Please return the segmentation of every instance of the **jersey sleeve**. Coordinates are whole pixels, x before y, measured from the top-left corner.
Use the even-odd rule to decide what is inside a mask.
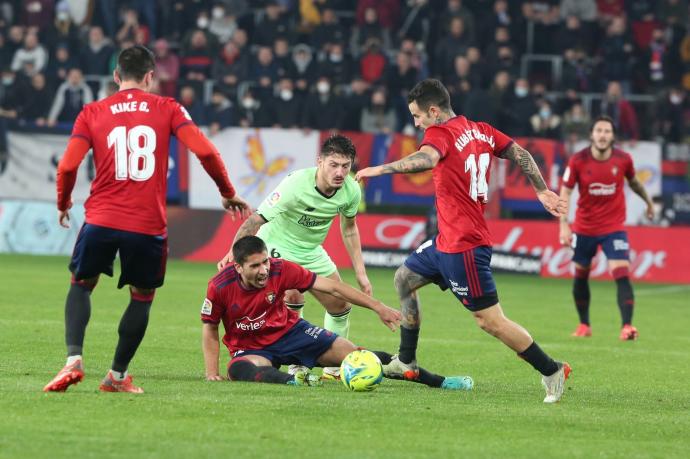
[[[575,184],[577,183],[578,177],[577,164],[576,166],[575,156],[573,155],[569,160],[568,164],[564,172],[563,177],[563,185],[570,189],[574,188]]]
[[[361,198],[361,189],[358,183],[353,181],[352,185],[350,188],[350,198],[347,207],[341,210],[341,214],[347,218],[351,218],[355,217],[359,209]]]
[[[282,279],[281,277],[282,284],[285,289],[296,289],[303,293],[311,288],[316,280],[317,274],[306,269],[295,263],[285,260],[283,260]]]
[[[295,189],[299,188],[294,182],[294,174],[289,174],[267,197],[258,207],[257,212],[260,215],[267,221],[271,221],[279,215],[288,210],[292,202],[295,198]]]
[[[483,133],[488,137],[494,137],[494,150],[493,152],[494,156],[500,156],[506,149],[509,146],[513,143],[513,139],[491,125],[483,122],[477,123],[482,133]]]
[[[173,99],[169,99],[169,103],[171,111],[170,126],[171,132],[175,135],[178,129],[183,126],[189,124],[194,124],[193,120],[188,112],[183,106]]]
[[[91,132],[89,128],[87,120],[88,116],[87,114],[87,110],[82,110],[77,117],[73,126],[71,137],[76,137],[84,139],[89,145],[90,148],[93,144]]]
[[[439,126],[431,126],[425,130],[424,136],[420,144],[420,148],[425,145],[433,147],[444,158],[450,150],[454,142],[453,136],[449,130]]]
[[[629,180],[630,180],[635,177],[635,170],[633,161],[631,155],[627,154],[626,156],[625,173],[625,177]]]
[[[218,289],[211,280],[208,285],[207,293],[201,307],[201,321],[205,323],[216,324],[220,323],[225,307],[225,306],[222,302]]]

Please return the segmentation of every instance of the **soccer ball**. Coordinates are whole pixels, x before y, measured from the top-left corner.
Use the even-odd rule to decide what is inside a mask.
[[[366,350],[356,350],[347,355],[340,365],[340,376],[343,383],[350,391],[372,391],[380,384],[383,378],[383,371],[381,363],[379,359],[373,352]]]

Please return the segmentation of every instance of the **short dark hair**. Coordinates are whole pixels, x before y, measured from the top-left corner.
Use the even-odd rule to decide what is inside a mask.
[[[614,121],[610,116],[606,115],[600,115],[594,119],[590,127],[590,133],[592,133],[595,126],[598,122],[607,122],[611,124],[612,130],[615,137],[616,133],[616,125]]]
[[[415,85],[408,94],[407,101],[409,105],[414,101],[421,110],[426,111],[433,105],[437,106],[442,110],[447,112],[451,110],[450,96],[445,86],[438,79],[425,79]]]
[[[346,156],[350,158],[353,163],[355,161],[356,149],[353,143],[348,137],[338,134],[334,134],[327,138],[322,145],[319,155],[322,157],[327,157],[334,154],[338,154]]]
[[[146,74],[155,69],[155,61],[154,54],[144,46],[136,45],[122,50],[118,56],[117,70],[122,81],[133,80],[137,82],[141,82]]]
[[[235,262],[241,265],[246,261],[249,256],[259,253],[267,252],[267,248],[263,240],[259,237],[250,235],[241,238],[235,242],[232,248],[233,257]]]

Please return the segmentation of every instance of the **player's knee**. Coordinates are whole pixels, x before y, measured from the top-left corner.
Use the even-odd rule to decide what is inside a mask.
[[[92,278],[76,280],[73,274],[71,280],[71,284],[80,287],[89,292],[92,292],[95,288],[98,282],[99,278],[98,276]]]
[[[348,314],[351,309],[351,305],[344,301],[338,299],[338,301],[334,301],[325,306],[328,313],[329,314],[336,317]]]
[[[257,370],[256,365],[248,360],[240,358],[238,359],[233,359],[230,363],[228,369],[228,376],[231,381],[255,381]]]
[[[153,301],[155,294],[156,289],[145,289],[131,286],[130,289],[130,295],[132,300],[138,301],[146,303],[150,303]]]
[[[502,328],[503,322],[500,318],[492,316],[480,314],[475,314],[475,319],[479,327],[484,331],[488,333],[493,336],[498,336],[500,333]]]
[[[407,296],[411,294],[411,291],[409,287],[409,283],[407,281],[407,277],[409,270],[406,266],[402,265],[396,271],[394,278],[394,283],[396,290],[401,297]]]

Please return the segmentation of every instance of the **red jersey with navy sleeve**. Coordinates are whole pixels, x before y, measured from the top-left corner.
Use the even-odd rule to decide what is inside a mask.
[[[239,350],[261,349],[275,342],[290,330],[300,319],[299,313],[287,308],[283,298],[286,290],[295,289],[303,292],[311,288],[316,280],[317,275],[288,260],[270,258],[270,269],[267,284],[264,288],[258,289],[244,285],[234,266],[230,265],[211,279],[208,285],[207,294],[201,309],[201,320],[206,323],[219,324],[222,320],[225,331],[223,342],[229,350],[231,354]]]
[[[579,235],[597,236],[623,230],[626,214],[626,207],[624,191],[625,178],[631,179],[635,176],[635,172],[632,158],[628,153],[614,148],[610,157],[602,161],[594,158],[589,147],[572,155],[564,173],[563,180],[563,185],[571,189],[578,185],[579,194],[575,219],[572,230]]]
[[[92,184],[90,195],[85,204],[87,223],[123,230],[152,235],[163,235],[166,231],[166,200],[169,146],[170,137],[182,126],[193,122],[183,107],[173,99],[163,97],[137,89],[121,90],[106,99],[86,105],[75,121],[71,137],[80,137],[87,141],[92,149],[97,175]]]
[[[435,189],[439,232],[436,242],[439,251],[449,253],[460,253],[478,246],[491,245],[490,233],[483,215],[485,205],[489,198],[488,183],[492,158],[499,155],[512,143],[512,139],[487,123],[470,121],[463,116],[457,116],[444,123],[427,128],[420,146],[429,145],[439,152],[441,159],[432,171]]]

